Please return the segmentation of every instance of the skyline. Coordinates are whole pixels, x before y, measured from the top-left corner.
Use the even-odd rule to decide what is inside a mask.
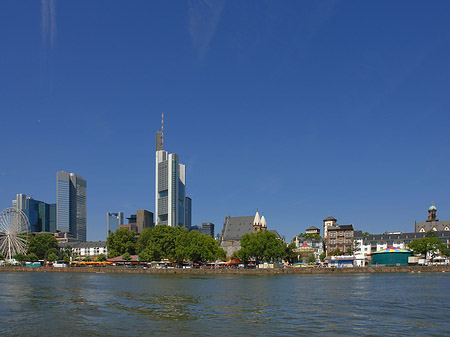
[[[211,221],[220,233],[226,215],[239,216],[253,215],[257,208],[265,215],[270,226],[289,240],[312,225],[321,228],[323,218],[332,215],[341,224],[353,224],[355,228],[376,234],[386,231],[414,232],[414,221],[426,221],[428,207],[435,202],[440,220],[450,219],[448,167],[450,163],[449,112],[450,67],[448,63],[450,48],[450,24],[446,17],[450,3],[438,0],[434,3],[381,1],[375,4],[333,1],[317,3],[273,2],[244,3],[222,2],[147,3],[139,0],[132,4],[93,2],[88,7],[49,0],[40,2],[1,2],[0,11],[5,14],[0,26],[5,33],[0,38],[4,50],[0,83],[0,104],[4,125],[0,138],[5,159],[0,166],[0,209],[8,208],[18,192],[48,203],[56,202],[56,172],[63,170],[81,175],[88,182],[87,207],[88,240],[104,240],[106,229],[105,213],[123,211],[127,217],[138,209],[155,210],[154,133],[160,129],[161,114],[164,110],[164,148],[176,154],[185,165],[188,194],[192,199],[192,226]]]

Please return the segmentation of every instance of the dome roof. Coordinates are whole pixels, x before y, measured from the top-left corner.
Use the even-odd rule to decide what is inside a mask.
[[[430,206],[428,210],[431,211],[432,210],[436,210],[436,208],[433,204],[432,206]]]

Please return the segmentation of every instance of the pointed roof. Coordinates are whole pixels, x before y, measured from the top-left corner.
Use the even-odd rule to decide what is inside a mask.
[[[260,215],[259,217],[259,212],[257,211],[255,215],[253,224],[255,225],[259,225],[261,222]]]
[[[333,218],[335,217],[329,216],[322,221],[337,221],[337,219]]]
[[[266,220],[264,216],[262,216],[261,221],[262,228],[263,227],[267,227],[267,225]]]

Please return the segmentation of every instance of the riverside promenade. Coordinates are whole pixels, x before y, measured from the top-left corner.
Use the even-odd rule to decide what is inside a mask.
[[[182,275],[259,275],[305,274],[362,274],[367,273],[371,274],[376,273],[435,273],[450,272],[450,265],[444,265],[442,266],[407,266],[377,267],[373,266],[369,267],[339,268],[286,268],[264,269],[231,269],[226,268],[214,269],[183,269],[179,268],[169,269],[147,268],[107,267],[68,267],[64,268],[48,267],[30,267],[4,266],[0,267],[0,272],[51,272],[74,273],[106,273],[129,274],[156,274],[169,275],[173,274]]]

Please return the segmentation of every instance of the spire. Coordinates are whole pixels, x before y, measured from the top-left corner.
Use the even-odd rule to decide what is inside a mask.
[[[162,118],[161,133],[161,145],[163,148],[163,124],[164,118],[164,114],[162,111]]]
[[[266,220],[264,216],[262,216],[261,221],[261,227],[263,228],[267,228],[267,225]]]
[[[261,221],[258,210],[255,215],[253,225],[256,226],[254,225],[259,226],[261,223]]]

